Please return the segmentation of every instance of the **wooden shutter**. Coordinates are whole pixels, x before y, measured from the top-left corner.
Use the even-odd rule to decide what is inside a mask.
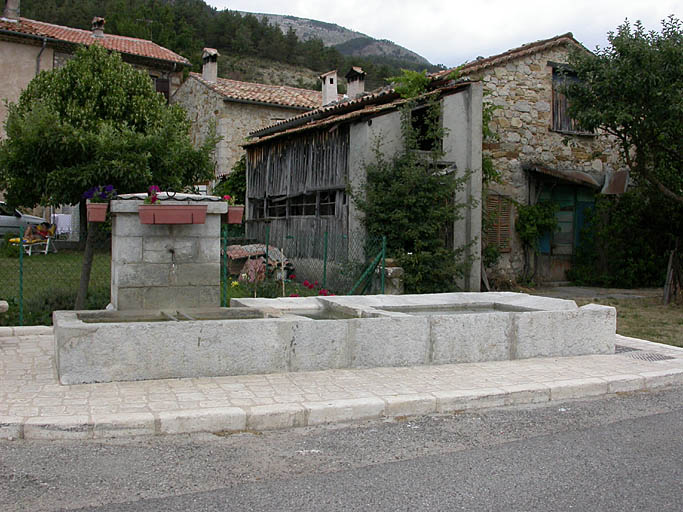
[[[510,252],[511,248],[510,237],[511,239],[511,202],[502,196],[494,194],[488,194],[486,202],[486,210],[489,221],[485,234],[487,246],[496,246],[500,252]]]
[[[155,78],[155,87],[157,92],[163,94],[168,102],[170,93],[170,83],[169,79]]]

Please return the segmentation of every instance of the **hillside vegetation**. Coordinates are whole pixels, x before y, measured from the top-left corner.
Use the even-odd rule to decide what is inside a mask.
[[[435,68],[427,64],[398,58],[396,54],[387,58],[379,56],[345,56],[338,49],[328,46],[319,38],[301,40],[291,26],[285,34],[278,26],[256,16],[227,10],[219,11],[209,6],[202,0],[22,0],[21,13],[23,17],[89,30],[93,16],[104,16],[107,22],[104,30],[108,33],[149,39],[188,58],[194,71],[200,71],[202,47],[216,47],[222,55],[234,63],[221,66],[228,74],[246,80],[256,80],[260,76],[277,76],[269,71],[270,67],[261,64],[268,61],[308,69],[301,72],[306,76],[312,76],[311,80],[295,78],[287,81],[314,87],[314,75],[336,68],[342,76],[353,65],[362,67],[367,73],[366,84],[369,89],[384,85],[387,77],[399,75],[402,68],[416,69]]]
[[[278,26],[285,32],[292,28],[299,39],[303,41],[314,39],[319,39],[327,46],[333,46],[342,54],[352,56],[379,57],[377,58],[388,57],[396,61],[399,66],[400,62],[418,64],[424,67],[433,67],[425,58],[399,45],[387,40],[378,40],[361,33],[333,24],[299,17],[258,13],[257,17],[266,19],[270,23]]]

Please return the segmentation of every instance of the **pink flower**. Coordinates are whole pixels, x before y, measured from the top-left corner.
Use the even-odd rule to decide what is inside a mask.
[[[151,185],[148,189],[150,194],[154,195],[155,194],[161,191],[159,187],[155,185]]]
[[[291,274],[289,277],[290,280],[292,280],[296,279],[296,275],[295,274]]]
[[[153,205],[157,200],[158,199],[156,195],[152,195],[154,196],[151,196],[150,201]]]
[[[227,201],[231,200],[231,196],[229,195],[224,195],[223,198],[223,200]]]
[[[308,288],[312,290],[313,288],[314,290],[314,285],[309,283]]]
[[[310,282],[308,280],[304,280],[302,284],[304,285],[302,286],[308,287],[310,286]]]
[[[320,295],[326,296],[329,295],[329,291],[323,288],[324,289],[320,289],[319,294]]]
[[[316,280],[314,283],[314,286],[318,286],[319,284],[320,283]]]
[[[300,297],[300,295],[296,293],[292,293],[288,296],[291,297]]]

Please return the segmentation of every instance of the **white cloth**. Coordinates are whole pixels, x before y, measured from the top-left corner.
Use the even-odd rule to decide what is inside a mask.
[[[56,234],[71,233],[71,214],[53,214],[52,223],[56,225]]]

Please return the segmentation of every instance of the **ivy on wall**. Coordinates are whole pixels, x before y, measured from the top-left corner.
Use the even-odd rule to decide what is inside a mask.
[[[469,263],[463,259],[464,247],[454,249],[449,246],[448,237],[454,221],[461,217],[461,210],[471,205],[454,202],[456,192],[464,187],[469,175],[458,175],[439,165],[444,156],[441,142],[446,132],[441,123],[441,100],[437,97],[425,98],[423,94],[427,89],[429,80],[424,73],[405,71],[403,75],[394,79],[397,84],[395,88],[407,101],[400,109],[403,146],[400,152],[390,158],[385,157],[380,149],[381,141],[376,141],[373,162],[366,165],[366,180],[359,190],[352,191],[352,196],[363,215],[365,228],[370,237],[386,235],[388,256],[397,259],[405,271],[405,293],[429,293],[453,291],[457,289],[456,280],[463,275]],[[422,110],[420,127],[415,125],[413,114],[418,109]]]

